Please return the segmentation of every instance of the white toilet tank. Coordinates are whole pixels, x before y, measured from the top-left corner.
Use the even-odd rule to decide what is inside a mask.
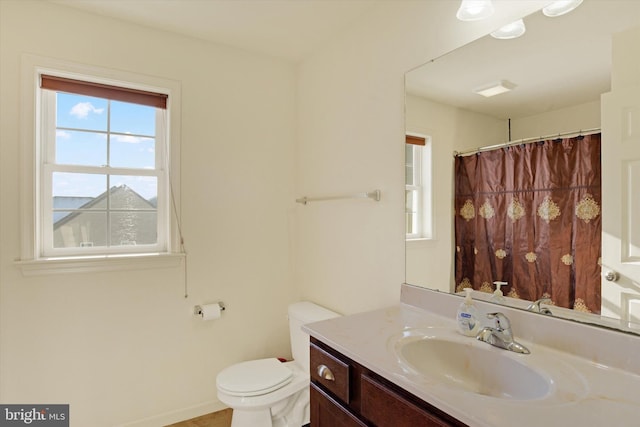
[[[301,330],[302,325],[323,320],[339,317],[340,315],[325,308],[310,302],[302,301],[290,305],[288,309],[289,324],[292,355],[294,360],[307,372],[309,372],[309,335]]]

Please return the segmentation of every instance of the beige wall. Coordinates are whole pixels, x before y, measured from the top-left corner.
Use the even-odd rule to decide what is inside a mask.
[[[244,359],[288,353],[286,304],[303,296],[346,314],[396,303],[404,277],[403,150],[404,119],[403,74],[407,70],[474,39],[542,5],[546,1],[504,2],[491,20],[472,24],[455,21],[456,1],[401,2],[380,7],[297,68],[280,61],[84,13],[46,2],[1,0],[0,5],[0,200],[0,402],[58,402],[71,404],[73,425],[111,426],[129,423],[154,426],[216,409],[215,376],[224,366]],[[183,270],[175,269],[23,277],[13,262],[20,254],[19,165],[20,55],[26,53],[179,80],[182,85],[182,219],[188,258],[189,299],[183,298]],[[294,197],[359,192],[376,188],[382,190],[382,202],[348,201],[295,205]],[[229,307],[222,320],[204,323],[191,316],[193,305],[222,299]]]
[[[287,304],[300,298],[292,280],[293,271],[291,253],[294,205],[295,67],[277,60],[92,15],[46,2],[1,0],[0,5],[0,152],[1,206],[0,217],[0,403],[70,403],[73,426],[111,426],[152,418],[146,423],[135,424],[155,426],[201,414],[219,407],[215,387],[215,375],[226,365],[251,358],[290,355],[286,314]],[[24,99],[19,99],[21,54],[25,53],[171,79],[182,82],[182,219],[188,259],[189,298],[183,297],[183,272],[181,268],[23,277],[13,261],[20,256],[19,138],[18,115]],[[192,314],[194,304],[223,300],[229,307],[220,321],[199,322]]]
[[[512,140],[531,138],[538,136],[547,136],[562,133],[599,128],[600,126],[600,101],[594,101],[548,112],[537,115],[512,120]]]
[[[527,13],[542,7],[545,2],[501,2],[491,20],[472,23],[457,22],[455,15],[459,2],[445,0],[420,2],[406,2],[379,8],[354,25],[351,32],[323,49],[300,66],[298,101],[298,145],[296,194],[309,196],[367,191],[378,187],[383,193],[379,203],[358,200],[320,203],[298,207],[296,281],[304,296],[346,314],[398,303],[400,283],[405,280],[404,194],[404,73],[414,67],[475,39]],[[441,273],[440,258],[433,258],[429,266],[435,275]],[[436,176],[437,185],[450,186],[451,174]],[[437,204],[451,204],[444,194]],[[444,236],[451,231],[436,229],[438,236]]]
[[[640,26],[614,35],[613,39],[612,80],[612,90],[640,84],[640,43],[637,42],[640,38]]]

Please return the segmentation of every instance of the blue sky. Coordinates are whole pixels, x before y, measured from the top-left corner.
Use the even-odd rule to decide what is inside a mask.
[[[155,165],[155,108],[146,106],[79,95],[58,93],[57,97],[56,138],[56,164],[99,166],[107,165],[115,167],[154,169]],[[145,198],[151,198],[157,195],[156,177],[112,176],[108,185],[106,175],[86,174],[73,174],[56,172],[53,177],[53,196],[87,196],[94,197],[106,191],[107,186],[126,184]]]

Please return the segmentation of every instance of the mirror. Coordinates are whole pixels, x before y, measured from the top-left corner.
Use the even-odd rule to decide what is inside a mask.
[[[486,36],[408,72],[405,78],[406,104],[406,135],[424,138],[422,172],[409,167],[407,171],[407,210],[406,283],[447,292],[455,292],[454,273],[454,231],[452,211],[454,179],[453,154],[525,139],[541,139],[567,133],[580,133],[599,130],[601,126],[601,95],[611,91],[612,74],[620,73],[612,65],[612,34],[632,31],[636,38],[631,51],[638,52],[636,35],[640,33],[640,2],[618,1],[586,1],[574,11],[561,17],[549,18],[538,12],[524,18],[527,31],[522,37],[509,40],[499,40]],[[622,286],[629,297],[625,308],[604,306],[604,290],[602,314],[592,314],[551,306],[553,315],[640,334],[640,316],[630,312],[629,306],[640,312],[640,265],[636,265]],[[472,91],[476,88],[505,79],[516,86],[511,92],[485,99]],[[417,190],[410,186],[420,182],[421,176],[431,176],[431,186]],[[508,304],[525,309],[531,301],[508,299]],[[418,208],[424,213],[421,220],[415,219],[412,212]],[[474,292],[474,297],[489,299],[490,293]],[[413,164],[413,151],[407,149],[407,164]],[[609,211],[610,207],[603,204],[601,211],[603,218]],[[412,191],[420,191],[424,197],[411,197]],[[602,264],[603,277],[608,273],[608,266]],[[636,70],[639,57],[632,60]],[[603,286],[614,283],[603,279]]]

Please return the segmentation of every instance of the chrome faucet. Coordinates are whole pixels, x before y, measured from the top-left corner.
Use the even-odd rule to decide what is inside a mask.
[[[503,313],[498,312],[494,313],[488,313],[487,318],[495,320],[495,327],[485,327],[479,332],[476,338],[479,340],[500,348],[523,354],[530,354],[530,351],[524,346],[514,340],[509,320]]]
[[[530,311],[547,315],[552,315],[552,313],[550,309],[545,307],[541,307],[540,304],[542,303],[546,303],[551,302],[551,298],[541,298],[531,303],[527,308],[528,311]]]

